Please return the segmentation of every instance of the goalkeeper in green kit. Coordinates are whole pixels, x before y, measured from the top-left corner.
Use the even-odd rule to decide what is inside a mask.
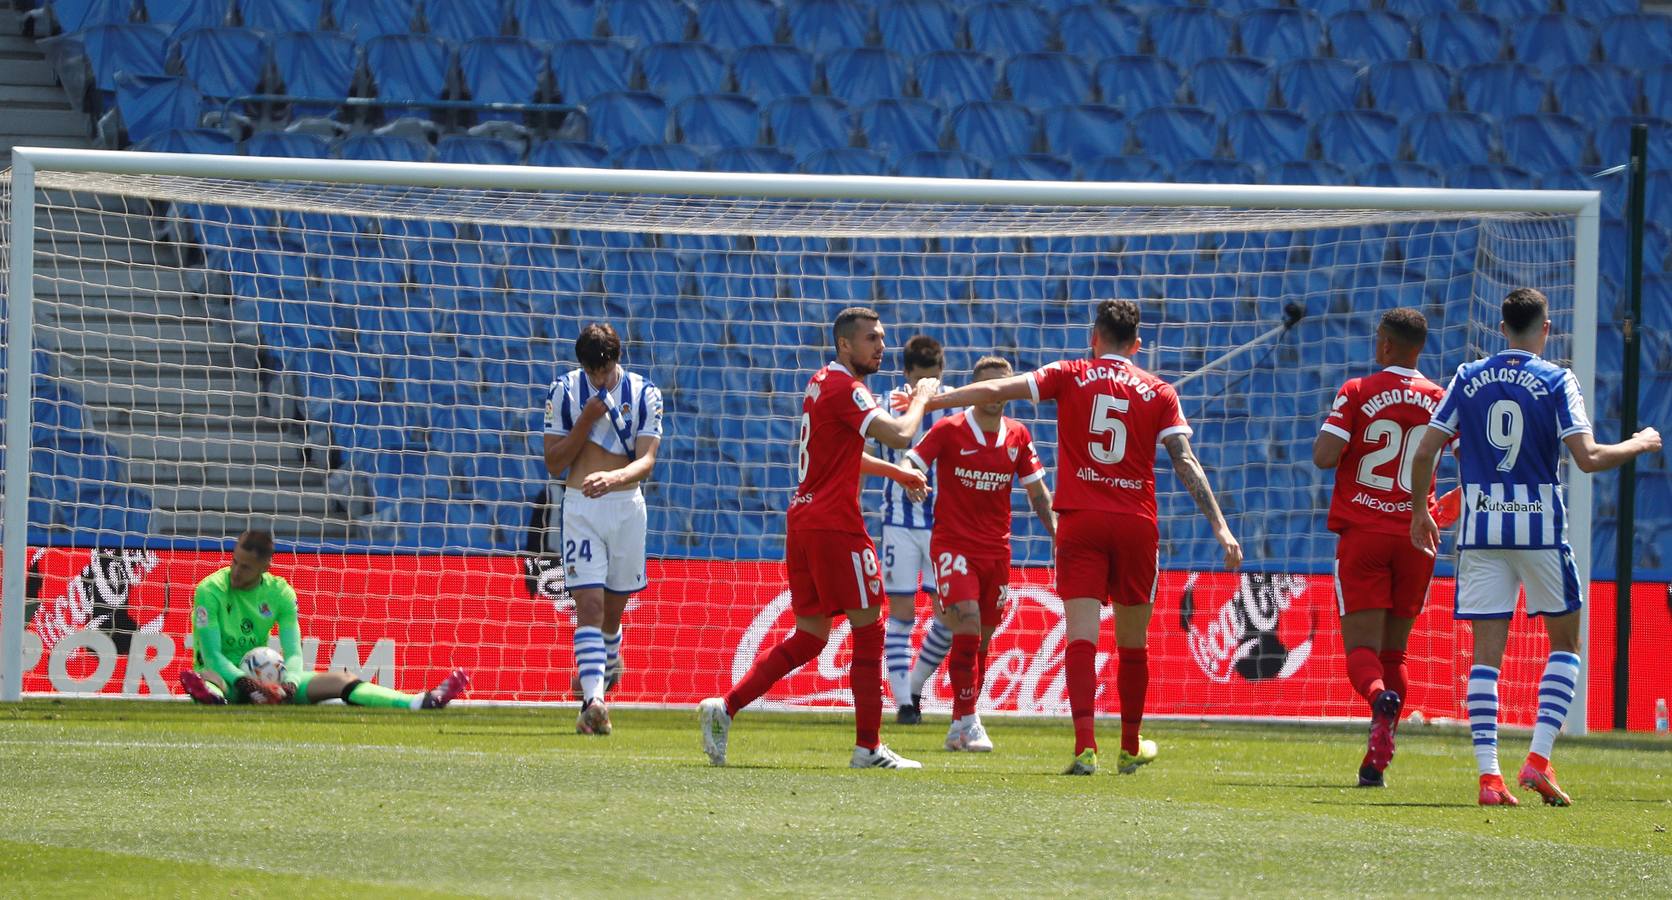
[[[336,699],[358,706],[419,710],[443,708],[464,691],[470,682],[464,669],[456,669],[433,690],[417,695],[399,692],[360,679],[346,671],[308,671],[303,666],[295,590],[281,577],[268,572],[274,552],[274,540],[268,532],[251,530],[240,535],[233,553],[232,564],[203,579],[195,589],[192,614],[194,655],[192,669],[180,673],[181,686],[195,702],[211,705],[244,702],[259,704],[295,703],[310,704]],[[276,625],[284,661],[284,674],[280,683],[265,682],[240,667],[247,652],[266,645]]]

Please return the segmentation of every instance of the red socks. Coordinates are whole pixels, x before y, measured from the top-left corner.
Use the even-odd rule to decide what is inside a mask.
[[[1404,702],[1403,709],[1411,709],[1410,700],[1408,672],[1405,650],[1384,650],[1378,655],[1382,665],[1385,688],[1397,692]]]
[[[1127,753],[1135,755],[1139,752],[1139,732],[1144,710],[1148,679],[1148,656],[1146,648],[1129,648],[1121,647],[1119,651],[1117,682],[1120,705],[1121,731],[1121,746]]]
[[[852,628],[853,648],[850,672],[850,684],[853,696],[856,730],[856,746],[874,750],[880,745],[880,726],[882,714],[882,664],[885,636],[884,624],[880,619],[866,626]]]
[[[1096,679],[1096,645],[1090,640],[1076,640],[1069,643],[1065,652],[1065,665],[1068,695],[1075,733],[1075,756],[1087,749],[1096,750],[1094,718],[1095,714]]]
[[[743,679],[738,682],[726,696],[726,711],[729,716],[735,716],[738,712],[768,691],[773,685],[791,672],[815,658],[825,646],[827,639],[798,629],[764,656],[757,659]]]
[[[954,694],[952,716],[956,720],[975,712],[978,688],[978,663],[980,636],[971,634],[954,634],[948,659],[949,674]]]
[[[1347,673],[1354,688],[1361,697],[1371,702],[1382,691],[1386,689],[1382,662],[1375,650],[1361,646],[1349,649],[1346,656]]]

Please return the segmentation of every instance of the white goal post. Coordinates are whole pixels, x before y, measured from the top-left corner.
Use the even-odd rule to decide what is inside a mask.
[[[337,192],[361,215],[378,203],[380,189],[413,189],[415,193],[394,215],[473,215],[538,226],[542,215],[593,215],[587,227],[659,233],[706,229],[719,234],[880,236],[923,233],[973,238],[1097,233],[1100,227],[1163,235],[1333,227],[1365,222],[1505,216],[1556,216],[1571,220],[1572,305],[1570,361],[1588,400],[1595,403],[1600,194],[1595,192],[1005,181],[879,177],[666,172],[186,155],[19,147],[0,199],[9,235],[0,250],[0,268],[5,268],[5,428],[3,602],[0,606],[0,702],[22,696],[28,547],[33,371],[36,343],[37,242],[45,227],[37,218],[47,191],[124,192],[165,201],[179,185],[192,188],[178,196],[200,203],[222,190],[230,203],[271,204],[261,185],[280,185],[328,208]],[[1591,558],[1592,479],[1569,465],[1570,527],[1576,564],[1588,583]],[[1584,729],[1586,693],[1581,685],[1569,731]],[[1456,359],[1429,375],[1443,381]],[[1212,359],[1235,347],[1202,348]],[[473,210],[510,210],[456,213],[447,200]]]

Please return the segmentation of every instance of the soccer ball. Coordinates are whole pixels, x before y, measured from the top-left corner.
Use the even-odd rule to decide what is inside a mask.
[[[266,645],[250,650],[241,660],[241,668],[249,676],[257,680],[272,684],[281,684],[286,674],[283,658],[279,652]]]

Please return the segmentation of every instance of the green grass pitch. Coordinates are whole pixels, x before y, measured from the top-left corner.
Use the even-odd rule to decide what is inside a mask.
[[[1405,726],[1386,790],[1351,788],[1363,742],[1361,727],[1283,727],[1159,721],[1146,730],[1162,746],[1159,762],[1131,776],[1061,777],[1071,749],[1067,722],[992,719],[997,753],[955,756],[940,749],[945,723],[885,728],[885,740],[926,765],[923,772],[849,771],[851,721],[837,716],[744,714],[733,729],[730,768],[712,769],[701,752],[694,712],[618,710],[612,738],[576,736],[572,710],[464,709],[425,716],[344,708],[208,709],[157,703],[32,701],[0,708],[0,896],[679,896],[1334,895],[1665,896],[1672,882],[1672,757],[1663,741],[1606,737],[1562,740],[1556,760],[1575,807],[1546,809],[1524,790],[1520,809],[1479,809],[1469,742],[1463,731]],[[1525,735],[1508,735],[1505,766],[1525,754]],[[1108,722],[1101,733],[1111,749],[1118,729]]]

